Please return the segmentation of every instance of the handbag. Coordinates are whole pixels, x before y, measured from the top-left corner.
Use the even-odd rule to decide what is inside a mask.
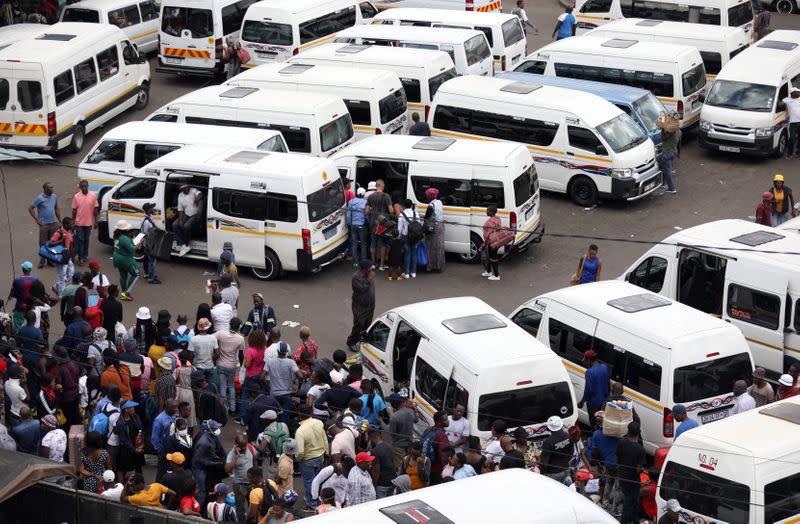
[[[507,245],[513,242],[516,236],[515,232],[508,228],[500,228],[502,229],[495,230],[489,237],[487,241],[488,246],[492,251],[496,251],[502,247]]]
[[[426,210],[423,222],[423,230],[425,234],[430,234],[434,233],[435,229],[435,222],[433,218],[433,206],[430,204]]]
[[[427,266],[428,262],[428,253],[427,246],[425,242],[421,242],[417,244],[416,252],[417,266]]]
[[[584,254],[581,258],[581,262],[580,269],[577,273],[574,273],[570,278],[570,285],[576,285],[580,282],[580,278],[582,274],[585,260],[585,256]]]
[[[70,254],[69,250],[65,245],[61,244],[54,245],[48,240],[41,245],[39,249],[39,256],[57,264],[62,265],[69,263],[70,259]],[[59,228],[59,233],[63,234]]]

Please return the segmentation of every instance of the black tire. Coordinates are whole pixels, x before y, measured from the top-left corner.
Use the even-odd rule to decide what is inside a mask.
[[[149,85],[145,83],[141,87],[137,95],[137,99],[135,104],[134,109],[138,111],[142,110],[146,108],[149,102]]]
[[[794,12],[798,9],[794,1],[795,0],[778,0],[775,3],[776,12],[786,15]]]
[[[471,264],[475,264],[479,262],[481,258],[480,248],[483,246],[483,239],[477,234],[471,231],[470,236],[470,252],[467,254],[460,254],[459,258],[462,263]]]
[[[262,280],[277,280],[281,278],[283,274],[282,266],[278,257],[272,250],[267,249],[265,253],[265,268],[251,268],[251,271],[256,278]]]
[[[590,207],[598,203],[599,197],[599,193],[595,184],[588,177],[582,176],[577,176],[571,182],[568,191],[571,200],[576,204],[583,207]]]
[[[772,152],[772,156],[776,158],[780,158],[785,155],[788,147],[788,137],[786,131],[782,131],[778,141],[778,143]]]
[[[76,153],[80,152],[83,148],[85,143],[85,129],[82,124],[78,124],[74,127],[72,139],[69,148],[70,152]]]

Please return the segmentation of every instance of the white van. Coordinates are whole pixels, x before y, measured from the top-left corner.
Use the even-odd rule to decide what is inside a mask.
[[[541,205],[537,172],[526,148],[518,143],[482,142],[433,137],[393,136],[382,135],[366,139],[335,154],[334,160],[341,175],[361,187],[367,187],[370,181],[383,179],[386,184],[386,192],[399,199],[408,198],[422,210],[427,208],[426,190],[435,186],[444,205],[445,235],[445,251],[458,253],[466,263],[479,260],[487,207],[494,204],[498,209],[498,216],[505,226],[518,231],[514,244],[514,250],[523,251],[532,243],[540,241],[545,229],[541,217]]]
[[[701,24],[632,18],[624,18],[606,24],[588,33],[589,36],[608,38],[632,38],[642,41],[647,41],[686,45],[697,49],[703,61],[708,79],[714,79],[719,72],[734,56],[747,49],[749,42],[747,35],[740,27],[712,26]]]
[[[48,27],[46,33],[21,39],[0,51],[0,144],[13,148],[40,150],[54,152],[68,146],[74,151],[81,151],[87,133],[104,124],[132,106],[139,110],[145,108],[149,100],[150,70],[146,59],[116,26],[76,23],[59,23]]]
[[[460,11],[491,12],[501,12],[501,0],[378,0],[373,3],[381,11],[398,8],[428,8],[450,10],[456,12]]]
[[[22,39],[38,36],[50,30],[50,26],[45,24],[33,23],[21,23],[0,27],[0,51]]]
[[[700,427],[684,432],[669,450],[660,478],[656,499],[660,516],[664,514],[667,500],[677,499],[681,507],[680,516],[682,522],[730,524],[760,524],[765,523],[790,524],[800,520],[797,484],[800,479],[800,461],[797,456],[797,443],[800,438],[800,397],[793,397],[760,408],[754,409],[706,427]]]
[[[202,88],[186,94],[167,104],[147,117],[148,121],[215,125],[219,126],[267,129],[281,132],[291,152],[311,154],[317,156],[329,156],[354,141],[354,133],[351,118],[341,98],[321,93],[299,93],[251,87],[235,87],[220,85]]]
[[[445,51],[449,54],[455,65],[457,72],[462,75],[475,75],[492,76],[494,71],[492,55],[488,42],[483,32],[470,29],[451,29],[386,25],[364,25],[341,31],[333,41],[337,43],[402,47]]]
[[[666,108],[678,117],[682,128],[690,126],[699,119],[703,98],[706,92],[706,74],[702,59],[697,49],[690,46],[647,41],[635,38],[610,38],[588,36],[580,38],[566,38],[550,44],[529,55],[515,71],[606,82],[627,85],[647,89],[660,99]]]
[[[576,401],[566,372],[559,359],[545,346],[484,302],[474,297],[459,297],[422,302],[394,308],[379,316],[370,326],[360,347],[365,378],[376,380],[385,395],[399,385],[408,388],[421,416],[417,428],[420,433],[433,422],[434,413],[441,410],[452,410],[457,402],[466,405],[471,435],[478,435],[484,443],[491,435],[491,424],[496,420],[505,420],[510,431],[517,427],[524,427],[532,439],[541,440],[549,434],[545,423],[550,416],[559,415],[567,426],[574,424],[577,419]]]
[[[90,191],[95,192],[101,199],[103,194],[133,172],[158,158],[187,145],[200,144],[237,146],[265,151],[288,152],[288,148],[280,132],[268,130],[235,128],[196,124],[177,124],[153,121],[138,121],[123,124],[108,131],[94,146],[78,167],[78,179],[88,181]]]
[[[673,299],[734,324],[743,332],[749,343],[755,363],[765,368],[769,379],[776,381],[791,363],[800,361],[800,262],[794,253],[800,252],[800,235],[741,220],[721,220],[685,229],[670,236],[649,250],[629,267],[621,277],[631,283]]]
[[[527,146],[536,165],[542,189],[568,194],[575,203],[582,206],[593,206],[601,197],[628,200],[637,200],[655,191],[661,184],[661,175],[656,162],[654,144],[632,119],[616,106],[597,96],[585,92],[495,78],[469,77],[457,77],[443,85],[437,92],[429,119],[433,135],[481,140],[520,142]]]
[[[350,68],[323,65],[274,63],[262,65],[243,72],[228,81],[224,85],[264,88],[286,90],[300,94],[308,92],[325,93],[341,97],[351,116],[356,140],[379,134],[404,133],[407,129],[407,103],[404,90],[397,74],[390,71],[375,69],[366,69],[354,70]]]
[[[745,31],[751,43],[755,40],[754,23],[754,11],[750,0],[576,0],[574,13],[577,21],[577,34],[582,34],[587,31],[621,18],[639,18],[722,26],[739,27]]]
[[[65,22],[78,22],[108,24],[118,26],[132,42],[137,45],[140,52],[149,53],[157,50],[160,12],[159,7],[154,0],[82,0],[65,6],[61,12],[60,21]]]
[[[510,71],[526,55],[526,45],[525,34],[519,18],[515,15],[496,12],[480,12],[468,11],[458,12],[446,9],[414,8],[395,8],[382,11],[373,19],[372,24],[387,24],[429,27],[457,28],[478,30],[484,33],[493,54],[494,72]]]
[[[246,10],[257,0],[161,0],[161,25],[159,33],[159,57],[161,64],[157,71],[167,73],[216,76],[226,70],[227,64],[224,58],[228,37],[237,42]]]
[[[350,524],[354,522],[376,523],[405,522],[427,522],[433,524],[484,522],[527,524],[612,524],[618,521],[589,499],[545,476],[520,468],[513,468],[486,475],[480,475],[388,497],[315,516],[314,524]],[[530,505],[525,503],[513,504],[471,503],[475,501],[488,501],[496,497],[518,501],[530,501],[535,496],[535,511],[531,511]],[[417,519],[410,515],[421,515]]]
[[[584,391],[586,367],[584,352],[594,349],[600,361],[609,368],[611,380],[623,384],[625,393],[633,402],[641,422],[642,438],[646,451],[652,455],[658,447],[672,444],[675,427],[671,409],[676,404],[685,404],[689,417],[703,424],[725,418],[733,404],[732,386],[737,379],[751,379],[753,368],[752,359],[747,342],[739,329],[726,322],[621,281],[605,281],[566,288],[544,294],[523,304],[510,315],[511,319],[558,355],[569,373],[576,395],[580,398]],[[587,411],[581,407],[581,421],[588,422]]]
[[[340,31],[367,22],[377,13],[377,9],[368,1],[357,2],[353,0],[266,0],[257,2],[248,9],[243,22],[240,38],[242,46],[248,50],[251,57],[248,63],[242,64],[245,68],[272,62],[283,62],[303,51],[330,40]]]
[[[394,72],[399,76],[406,95],[409,120],[414,112],[419,113],[422,121],[427,118],[433,96],[442,84],[457,75],[452,59],[445,52],[415,49],[372,46],[361,46],[330,43],[307,51],[290,60],[291,63],[339,66],[360,69],[380,69]]]
[[[217,261],[226,241],[235,245],[237,267],[249,267],[257,278],[271,280],[280,278],[285,271],[315,272],[341,257],[347,247],[348,235],[344,220],[345,197],[342,183],[331,160],[302,155],[270,152],[226,146],[191,145],[170,153],[156,160],[105,194],[100,207],[106,212],[99,222],[99,237],[102,242],[111,243],[110,236],[119,220],[125,219],[138,229],[144,216],[143,205],[149,202],[157,204],[152,219],[161,228],[171,229],[180,185],[189,184],[204,193],[202,218],[191,240],[187,258]]]
[[[789,116],[782,100],[788,96],[792,88],[800,88],[800,31],[779,30],[774,31],[730,61],[719,74],[702,107],[698,143],[704,148],[735,153],[749,153],[781,157],[786,153],[788,142]]]

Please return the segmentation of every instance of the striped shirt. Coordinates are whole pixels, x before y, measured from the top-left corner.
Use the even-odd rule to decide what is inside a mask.
[[[166,372],[162,372],[156,383],[155,390],[156,399],[164,398],[164,404],[171,399],[175,399],[177,394],[176,383],[172,373]]]
[[[357,466],[352,468],[348,476],[348,481],[346,491],[346,502],[348,506],[353,506],[362,503],[372,501],[376,499],[376,494],[371,475],[369,471],[365,471]]]

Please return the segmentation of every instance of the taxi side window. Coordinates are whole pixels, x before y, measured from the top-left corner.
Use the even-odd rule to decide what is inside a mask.
[[[539,312],[528,308],[524,308],[512,317],[512,321],[533,336],[536,337],[540,326],[543,315]]]
[[[367,332],[366,342],[371,345],[381,350],[385,351],[387,346],[388,340],[391,330],[389,326],[380,321],[379,321]]]

